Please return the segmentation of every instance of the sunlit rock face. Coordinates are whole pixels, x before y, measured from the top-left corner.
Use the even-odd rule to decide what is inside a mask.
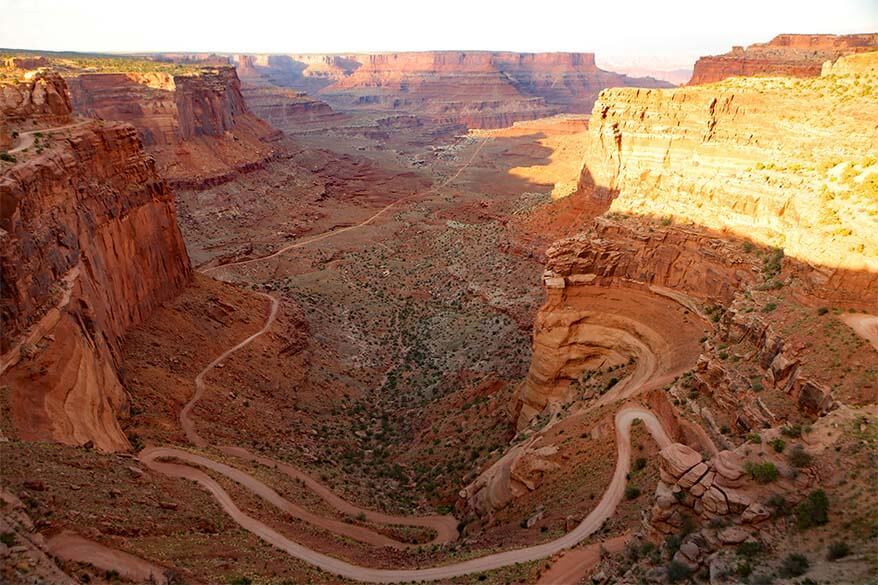
[[[277,130],[251,113],[244,100],[239,80],[234,68],[226,66],[201,68],[197,74],[173,75],[166,73],[87,73],[74,76],[68,79],[74,112],[106,120],[119,120],[131,123],[138,129],[144,145],[156,159],[159,172],[174,185],[192,187],[211,185],[233,176],[238,172],[259,164],[272,154],[272,146],[265,142],[278,137]]]
[[[878,152],[874,120],[878,118],[878,73],[872,53],[841,58],[824,76],[811,79],[775,78],[737,78],[710,85],[667,90],[615,89],[603,91],[590,120],[590,139],[580,181],[581,192],[592,192],[597,186],[614,196],[610,210],[696,224],[783,249],[787,255],[813,267],[806,276],[824,296],[851,303],[862,302],[864,290],[874,290],[878,268]]]
[[[878,34],[872,34],[840,35],[815,35],[785,34],[779,35],[767,43],[754,44],[747,47],[734,47],[732,51],[721,55],[700,57],[695,65],[690,85],[710,83],[735,76],[778,76],[815,77],[820,75],[822,65],[826,62],[848,54],[878,50]]]

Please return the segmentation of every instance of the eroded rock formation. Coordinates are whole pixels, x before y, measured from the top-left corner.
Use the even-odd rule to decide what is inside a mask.
[[[154,160],[144,152],[136,129],[129,124],[91,122],[78,126],[65,138],[55,138],[46,151],[8,168],[0,178],[2,256],[0,260],[2,287],[2,369],[5,383],[9,386],[12,419],[22,439],[52,439],[71,444],[91,443],[107,452],[129,447],[116,418],[126,410],[126,396],[120,376],[120,340],[128,328],[141,322],[162,302],[175,296],[190,278],[189,260],[177,224],[173,194],[157,173]]]
[[[710,83],[734,76],[776,76],[815,77],[820,75],[823,63],[851,53],[874,51],[878,48],[878,34],[832,35],[781,34],[766,43],[758,43],[746,47],[736,46],[728,54],[700,57],[695,65],[690,85]]]
[[[278,137],[277,130],[250,112],[241,93],[240,82],[233,67],[200,68],[197,74],[139,73],[81,73],[68,77],[74,112],[107,120],[118,120],[131,123],[138,129],[145,147],[156,159],[159,172],[173,185],[196,187],[214,184],[243,171],[255,168],[273,154],[273,148],[265,142]]]
[[[669,90],[613,89],[603,92],[594,109],[590,124],[591,139],[580,182],[582,192],[614,198],[610,210],[696,224],[778,248],[799,261],[800,273],[817,296],[853,304],[864,303],[862,291],[878,287],[878,201],[876,187],[878,136],[876,131],[878,76],[873,72],[865,75],[829,75],[809,80],[789,79],[731,79],[718,84]],[[835,67],[842,72],[847,58],[841,58]]]

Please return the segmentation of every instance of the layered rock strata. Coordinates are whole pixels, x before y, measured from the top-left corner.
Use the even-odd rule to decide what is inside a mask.
[[[855,305],[870,304],[862,292],[878,286],[878,136],[874,121],[878,117],[878,74],[874,69],[863,75],[829,75],[809,80],[787,79],[730,79],[718,84],[669,90],[613,89],[603,92],[591,115],[589,143],[580,180],[580,192],[590,197],[597,193],[613,200],[610,210],[685,223],[689,222],[779,248],[798,261],[800,275],[818,297]],[[866,56],[842,57],[834,67],[843,72],[847,60],[856,58],[862,70]]]
[[[670,84],[649,78],[632,78],[597,68],[592,53],[550,53],[456,52],[439,52],[362,54],[344,55],[258,55],[239,63],[239,71],[253,70],[276,84],[315,93],[339,108],[392,111],[414,113],[436,122],[446,124],[464,124],[473,128],[490,128],[510,126],[516,121],[534,119],[557,113],[587,113],[601,89],[613,86],[666,87]]]
[[[45,152],[9,168],[0,178],[2,253],[0,257],[0,280],[2,284],[2,373],[8,387],[12,420],[22,438],[81,444],[89,442],[106,451],[126,449],[129,443],[119,427],[118,418],[128,407],[120,369],[120,340],[128,328],[143,321],[159,304],[175,296],[190,278],[189,261],[177,222],[173,195],[156,171],[154,159],[144,152],[136,129],[129,124],[92,122],[79,126],[63,139],[56,138]]]
[[[156,158],[158,170],[173,185],[196,187],[210,185],[244,171],[257,167],[273,154],[272,145],[265,143],[278,137],[278,131],[253,114],[245,103],[238,78],[233,67],[214,67],[200,69],[198,74],[174,75],[166,73],[86,73],[70,76],[69,83],[74,111],[91,117],[129,122],[137,128],[145,147]]]
[[[778,76],[815,77],[820,75],[822,65],[826,62],[848,54],[878,50],[878,33],[871,34],[839,35],[820,35],[786,34],[779,35],[767,43],[758,43],[746,47],[736,46],[728,53],[720,55],[702,57],[697,60],[689,85],[711,83],[734,76]]]

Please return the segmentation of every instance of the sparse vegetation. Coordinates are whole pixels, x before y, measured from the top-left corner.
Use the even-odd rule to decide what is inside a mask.
[[[667,574],[668,582],[673,583],[681,582],[689,578],[691,574],[691,570],[686,565],[675,560],[672,560],[667,567]]]
[[[770,483],[777,480],[779,473],[774,463],[769,461],[761,462],[753,462],[749,461],[745,463],[745,469],[752,478],[759,483],[764,484]]]
[[[804,449],[801,444],[796,444],[790,451],[787,458],[790,464],[797,468],[803,468],[808,466],[811,464],[812,458]]]
[[[633,500],[640,496],[641,492],[640,487],[633,485],[628,485],[625,490],[625,498],[629,500]]]
[[[806,573],[810,566],[808,559],[804,555],[797,553],[790,553],[782,562],[779,571],[780,575],[784,577],[797,577]]]
[[[828,548],[827,559],[833,561],[846,557],[851,553],[851,549],[849,545],[846,541],[831,542]]]
[[[818,489],[811,492],[806,499],[796,506],[795,513],[798,527],[804,530],[816,526],[825,525],[828,521],[828,515],[829,503],[827,495],[822,489]]]

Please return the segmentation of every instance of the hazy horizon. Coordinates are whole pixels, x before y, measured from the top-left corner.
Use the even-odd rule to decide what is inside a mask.
[[[848,34],[878,31],[878,11],[871,0],[849,0],[835,3],[830,11],[821,1],[764,3],[754,0],[740,1],[731,12],[718,18],[701,3],[690,0],[667,4],[621,0],[612,5],[572,6],[559,2],[542,3],[536,14],[530,2],[469,2],[450,0],[436,10],[416,9],[411,3],[392,0],[368,4],[345,1],[293,6],[261,0],[254,0],[245,6],[227,1],[186,3],[158,0],[148,7],[102,0],[68,3],[55,0],[0,0],[5,18],[0,23],[0,46],[20,50],[110,53],[190,52],[245,53],[362,53],[442,50],[540,52],[594,52],[599,63],[630,64],[651,60],[653,67],[689,67],[698,56],[726,52],[733,46],[767,41],[780,33],[823,34]]]

